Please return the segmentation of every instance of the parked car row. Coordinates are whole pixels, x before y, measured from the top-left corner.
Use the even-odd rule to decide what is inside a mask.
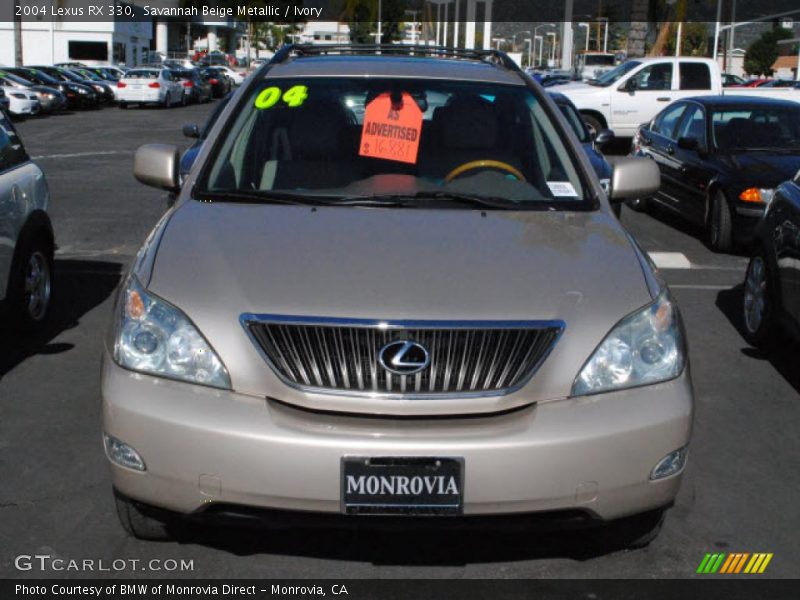
[[[43,113],[55,113],[67,110],[91,109],[117,102],[122,109],[132,104],[158,104],[168,106],[197,102],[207,102],[213,97],[223,97],[236,85],[243,80],[243,76],[227,67],[191,68],[178,68],[168,69],[160,66],[130,69],[114,66],[88,66],[77,63],[61,63],[53,66],[0,67],[0,107],[5,108],[12,118],[22,118]]]
[[[702,96],[674,101],[647,123],[640,126],[633,139],[631,155],[650,158],[658,165],[661,175],[661,187],[654,195],[629,201],[629,207],[643,212],[653,203],[667,208],[703,228],[710,249],[725,253],[747,244],[751,256],[743,284],[743,321],[746,339],[755,346],[769,347],[784,334],[800,339],[800,104],[794,101],[742,96]]]

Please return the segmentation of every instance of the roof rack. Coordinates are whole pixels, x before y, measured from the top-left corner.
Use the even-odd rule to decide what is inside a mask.
[[[453,58],[486,62],[517,72],[521,72],[521,68],[505,53],[495,49],[480,50],[438,46],[397,44],[288,44],[281,47],[274,55],[270,63],[275,64],[284,62],[293,56],[315,56],[332,54],[365,55],[379,54],[386,55],[420,57]]]

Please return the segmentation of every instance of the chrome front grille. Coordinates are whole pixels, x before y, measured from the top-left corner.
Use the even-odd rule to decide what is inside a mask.
[[[246,314],[241,317],[242,324],[268,363],[282,380],[293,387],[322,393],[422,397],[503,395],[517,389],[531,377],[555,344],[565,325],[559,321],[513,321],[462,322],[440,321],[376,321]],[[399,340],[413,341],[427,349],[431,362],[420,372],[408,375],[392,373],[381,365],[378,354],[386,345]]]

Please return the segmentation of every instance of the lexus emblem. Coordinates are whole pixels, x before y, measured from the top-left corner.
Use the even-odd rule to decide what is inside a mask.
[[[390,343],[381,348],[378,354],[378,359],[383,368],[392,373],[399,375],[409,375],[417,373],[425,369],[430,364],[430,355],[425,347],[415,342],[407,340],[399,340]]]

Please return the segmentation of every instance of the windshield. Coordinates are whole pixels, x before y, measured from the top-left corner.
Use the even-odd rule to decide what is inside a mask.
[[[490,200],[505,207],[538,208],[565,205],[585,209],[595,206],[593,201],[584,197],[584,189],[573,161],[545,108],[528,87],[441,80],[353,78],[315,78],[310,80],[284,79],[264,81],[244,100],[216,147],[197,194],[212,193],[220,200],[220,193],[237,192],[265,198],[288,195],[307,201],[311,198],[342,201],[418,199],[417,206],[432,198],[446,204],[448,195]]]
[[[615,61],[615,57],[613,54],[605,55],[595,55],[589,54],[584,56],[584,64],[587,66],[613,66]]]
[[[102,78],[96,74],[88,70],[84,69],[78,69],[70,72],[76,75],[85,79],[95,81],[102,81]]]
[[[157,70],[132,70],[125,74],[125,79],[158,79],[160,72]]]
[[[67,69],[62,69],[57,71],[69,79],[75,82],[80,83],[84,81],[85,79],[72,72]]]
[[[60,82],[51,76],[41,71],[34,69],[29,69],[23,68],[17,72],[23,74],[28,77],[36,81],[41,84],[50,85],[56,85]]]
[[[25,87],[30,87],[32,84],[28,81],[16,75],[0,70],[0,78],[6,80],[15,84],[24,86]]]
[[[615,68],[603,74],[599,77],[591,82],[591,84],[603,87],[608,87],[614,83],[626,74],[641,64],[641,62],[632,60],[630,61],[626,61]]]
[[[800,106],[781,106],[779,107],[744,107],[716,110],[712,117],[714,141],[717,148],[730,151],[769,149],[796,151],[800,149]]]

